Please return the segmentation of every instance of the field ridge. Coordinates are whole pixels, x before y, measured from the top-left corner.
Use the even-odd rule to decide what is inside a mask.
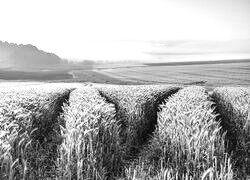
[[[190,180],[196,179],[213,180],[228,180],[247,177],[250,173],[249,166],[250,158],[249,154],[250,132],[250,87],[219,87],[207,89],[203,86],[149,85],[118,85],[96,84],[72,84],[68,83],[50,84],[45,84],[26,86],[15,88],[0,88],[0,164],[0,179],[22,179],[50,178],[59,180],[72,179],[122,179],[126,180],[137,179],[152,179],[156,180],[165,179],[175,180],[179,179]]]

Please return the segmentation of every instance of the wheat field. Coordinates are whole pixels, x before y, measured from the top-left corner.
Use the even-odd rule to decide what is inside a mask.
[[[244,87],[219,87],[208,90],[200,86],[158,85],[121,85],[54,83],[28,84],[9,87],[0,84],[0,180],[29,179],[81,180],[86,179],[117,179],[132,180],[139,179],[194,180],[198,179],[215,180],[246,179],[250,174],[250,157],[249,152],[250,146],[250,88]]]

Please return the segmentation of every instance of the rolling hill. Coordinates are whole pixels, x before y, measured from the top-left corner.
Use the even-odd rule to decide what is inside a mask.
[[[1,64],[0,68],[6,68],[23,69],[27,69],[34,68],[36,69],[56,67],[62,63],[62,59],[58,56],[56,54],[50,53],[40,50],[36,47],[30,44],[25,45],[21,44],[17,44],[5,42],[0,41],[0,64]]]

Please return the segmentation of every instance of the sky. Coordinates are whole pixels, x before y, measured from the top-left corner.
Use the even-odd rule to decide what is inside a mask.
[[[250,39],[250,0],[34,0],[0,0],[0,40],[21,44],[32,44],[43,50],[55,53],[61,57],[76,60],[88,59],[93,60],[150,60],[154,59],[167,61],[173,59],[203,58],[228,58],[232,57],[241,58],[250,57],[249,43]]]

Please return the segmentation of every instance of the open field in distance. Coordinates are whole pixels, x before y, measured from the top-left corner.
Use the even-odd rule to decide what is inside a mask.
[[[152,64],[148,64],[147,66],[120,68],[107,68],[95,70],[94,71],[107,76],[126,82],[144,84],[164,83],[171,84],[203,84],[207,86],[212,86],[235,85],[241,85],[245,86],[250,85],[250,60],[249,62],[233,63],[229,63],[213,64],[211,61],[211,64],[196,64],[184,65]]]
[[[66,67],[44,71],[45,70],[29,71],[16,71],[8,69],[0,69],[0,81],[18,81],[61,82],[88,82],[99,83],[131,85],[142,84],[177,84],[186,85],[197,84],[211,87],[229,85],[234,86],[238,85],[242,86],[246,86],[250,85],[250,60],[231,60],[229,61],[214,61],[203,63],[205,62],[165,63],[149,63],[145,64],[137,62],[138,63],[128,63],[98,64],[88,69],[83,66],[66,68]]]

